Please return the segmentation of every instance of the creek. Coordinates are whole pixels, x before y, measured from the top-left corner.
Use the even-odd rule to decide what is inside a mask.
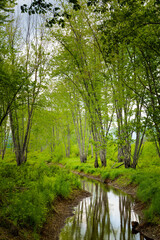
[[[82,188],[93,195],[84,199],[74,209],[74,216],[67,218],[65,225],[60,234],[59,240],[143,240],[147,239],[139,233],[135,234],[132,230],[132,221],[136,221],[139,222],[139,216],[135,213],[133,209],[134,205],[134,201],[132,197],[126,194],[121,191],[105,185],[101,183],[83,178],[82,179]]]

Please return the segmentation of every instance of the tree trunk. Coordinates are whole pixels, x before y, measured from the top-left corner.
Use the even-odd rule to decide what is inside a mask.
[[[123,150],[124,156],[124,160],[125,168],[129,168],[131,165],[130,166],[131,158],[131,146],[129,142],[127,140],[127,143],[124,147],[124,152]]]
[[[0,155],[2,155],[2,161],[4,158],[5,154],[8,141],[9,133],[10,130],[8,126],[7,125],[8,116],[4,121],[2,126],[0,126],[0,135],[1,139],[0,148]]]
[[[19,151],[20,152],[16,154],[16,159],[17,157],[16,162],[17,160],[17,166],[20,166],[23,162],[24,164],[27,160],[27,154],[26,154],[22,151],[23,152]]]
[[[157,141],[156,137],[154,135],[155,142],[157,153],[160,159],[160,141]]]
[[[68,143],[67,150],[67,157],[70,157],[70,139],[71,137],[70,132],[70,128],[68,123],[67,130],[67,145]]]
[[[123,162],[124,158],[123,149],[122,145],[121,147],[119,146],[118,146],[118,162]]]
[[[85,163],[87,161],[87,157],[85,153],[81,153],[80,155],[80,159],[81,163]]]
[[[102,165],[102,166],[106,167],[106,149],[101,149],[100,152],[100,157]]]
[[[27,124],[26,134],[25,132],[24,141],[22,141],[23,137],[22,139],[20,139],[19,124],[17,117],[17,114],[15,110],[15,119],[13,119],[13,114],[11,110],[10,112],[10,122],[11,126],[12,136],[14,147],[15,154],[16,156],[17,166],[19,166],[23,163],[27,161],[27,152],[28,148],[29,134],[31,126],[31,117],[33,112],[31,109],[31,113],[30,111]]]
[[[52,145],[52,152],[54,152],[55,146],[55,129],[53,125],[52,130],[52,140],[53,138]]]
[[[122,127],[122,121],[123,123],[122,114],[122,107],[117,107],[116,111],[117,115],[118,132],[118,162],[123,162],[124,160],[124,158],[123,147],[121,143],[122,139],[123,132]]]
[[[138,156],[139,158],[138,153],[138,152],[140,137],[140,132],[137,132],[136,140],[135,144],[135,148],[134,152],[133,161],[132,167],[135,169],[137,165],[138,161]]]
[[[87,155],[85,149],[86,149],[85,144],[85,138],[86,130],[86,126],[83,126],[82,122],[82,118],[81,114],[82,114],[80,110],[79,102],[77,102],[75,106],[75,109],[72,110],[72,116],[74,124],[77,140],[79,149],[80,157],[80,161],[84,163],[85,162],[87,161]]]
[[[6,149],[7,144],[6,143],[2,151],[2,160],[3,160],[5,155]]]
[[[94,154],[93,153],[93,144],[91,142],[91,157],[92,159]]]
[[[95,155],[95,160],[94,167],[97,168],[99,167],[98,160],[98,155],[96,150]]]

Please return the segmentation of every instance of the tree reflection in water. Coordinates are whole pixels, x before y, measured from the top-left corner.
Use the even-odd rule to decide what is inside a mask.
[[[146,239],[138,234],[132,234],[131,221],[139,221],[138,216],[134,213],[133,208],[133,202],[131,198],[118,190],[109,188],[99,183],[95,182],[87,181],[83,180],[82,185],[83,189],[92,193],[92,196],[87,198],[83,199],[75,209],[75,215],[67,219],[66,224],[62,231],[60,235],[60,240],[141,240]]]

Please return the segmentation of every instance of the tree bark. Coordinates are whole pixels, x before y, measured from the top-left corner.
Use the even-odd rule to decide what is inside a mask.
[[[100,149],[100,156],[101,162],[103,167],[106,167],[106,149]]]
[[[80,159],[81,163],[85,163],[87,160],[87,156],[83,153],[80,154]]]
[[[10,112],[10,122],[11,126],[12,136],[14,147],[14,149],[16,157],[17,166],[19,166],[24,162],[26,162],[27,158],[25,154],[25,150],[23,149],[22,144],[20,141],[19,134],[19,130],[18,123],[15,124],[13,119],[13,115],[11,111]]]
[[[98,154],[96,150],[95,154],[95,158],[94,167],[97,168],[99,167],[98,160]]]
[[[123,149],[124,156],[124,160],[125,168],[129,168],[131,165],[130,166],[131,158],[131,146],[129,142],[127,141],[126,140],[126,144]]]
[[[67,155],[65,156],[70,157],[70,137],[71,139],[70,132],[70,128],[68,123],[67,128]]]

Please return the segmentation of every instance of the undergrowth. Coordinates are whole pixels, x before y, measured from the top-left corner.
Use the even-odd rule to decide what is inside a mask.
[[[75,176],[64,169],[61,169],[57,166],[52,165],[48,166],[44,162],[40,161],[39,163],[32,159],[31,164],[27,163],[22,165],[18,168],[14,163],[6,161],[0,161],[0,218],[7,219],[13,222],[13,224],[19,227],[23,227],[33,229],[33,231],[39,231],[46,219],[49,210],[54,200],[58,195],[64,198],[68,197],[71,192],[73,188],[80,188],[80,183],[76,176]]]

